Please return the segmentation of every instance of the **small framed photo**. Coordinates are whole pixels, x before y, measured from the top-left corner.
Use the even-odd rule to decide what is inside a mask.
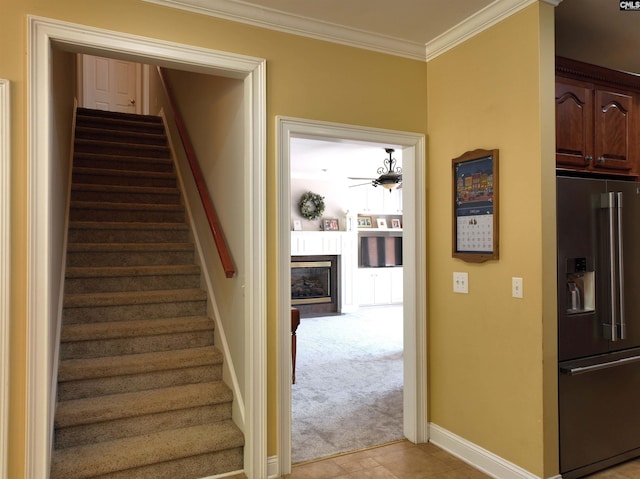
[[[326,231],[337,231],[339,230],[339,226],[338,219],[324,219],[323,222],[323,229]]]
[[[400,229],[402,227],[401,224],[401,220],[397,218],[395,218],[391,220],[392,222],[392,228],[396,229]]]
[[[380,229],[384,229],[388,228],[387,223],[385,218],[378,218],[377,221],[377,227]]]
[[[302,229],[302,225],[300,220],[294,220],[293,223],[293,230],[296,231],[301,231]]]
[[[357,224],[358,228],[372,228],[372,217],[370,216],[365,216],[359,215],[357,219]]]

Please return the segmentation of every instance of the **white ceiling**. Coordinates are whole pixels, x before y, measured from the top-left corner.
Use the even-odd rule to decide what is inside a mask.
[[[533,2],[533,0],[240,0],[144,0],[151,2],[264,27],[427,61],[459,42]],[[540,0],[555,6],[556,30],[556,54],[624,71],[640,73],[640,11],[620,11],[619,2],[611,0]],[[304,140],[299,139],[292,143],[292,175],[314,176],[323,174],[323,168],[329,171],[342,170],[349,176],[374,176],[378,166],[386,156],[384,148],[391,145],[362,145]]]

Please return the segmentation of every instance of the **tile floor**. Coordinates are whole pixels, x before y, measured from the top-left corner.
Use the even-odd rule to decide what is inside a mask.
[[[481,479],[490,479],[486,475],[431,444],[414,445],[407,441],[399,442],[365,450],[293,466],[291,475],[282,476],[286,479]],[[640,458],[592,475],[583,479],[640,479]],[[228,479],[247,479],[243,474]]]
[[[290,475],[284,477],[290,479],[424,479],[490,479],[487,475],[475,469],[432,444],[424,444],[414,445],[407,441],[403,441],[389,445],[294,466]],[[583,479],[640,479],[640,458],[592,475]]]
[[[488,476],[472,468],[463,462],[431,444],[423,444],[415,445],[407,441],[402,441],[387,445],[322,460],[294,466],[290,475],[284,477],[290,479],[406,479],[488,479]]]

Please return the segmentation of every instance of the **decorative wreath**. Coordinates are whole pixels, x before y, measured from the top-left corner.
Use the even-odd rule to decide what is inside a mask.
[[[298,204],[300,208],[301,215],[308,220],[313,220],[321,217],[325,209],[324,198],[323,196],[313,193],[309,191],[302,195]]]

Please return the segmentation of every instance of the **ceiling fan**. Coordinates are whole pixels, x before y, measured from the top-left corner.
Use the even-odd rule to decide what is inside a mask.
[[[382,186],[390,191],[397,188],[402,188],[402,168],[397,166],[396,165],[396,160],[391,156],[395,150],[391,148],[385,148],[385,150],[390,157],[384,159],[384,166],[378,168],[377,172],[380,176],[378,178],[358,177],[349,177],[350,180],[368,180],[367,182],[353,185],[349,187],[356,187],[370,185],[375,187]]]

